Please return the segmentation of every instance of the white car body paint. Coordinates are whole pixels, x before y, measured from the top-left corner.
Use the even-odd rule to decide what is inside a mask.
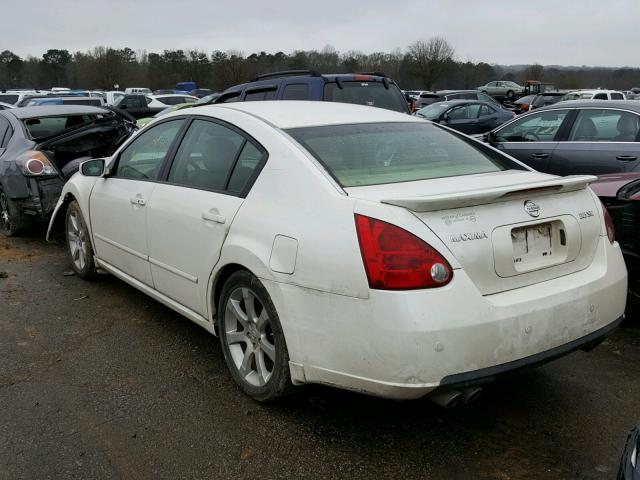
[[[293,383],[321,383],[391,398],[416,398],[432,392],[448,376],[498,366],[560,347],[611,325],[624,314],[627,276],[619,245],[608,241],[600,202],[588,187],[556,192],[530,192],[526,197],[540,206],[540,218],[531,218],[518,195],[482,204],[422,212],[391,204],[392,200],[418,202],[428,192],[444,195],[475,190],[493,191],[512,184],[524,189],[543,181],[557,181],[557,177],[526,170],[341,189],[315,159],[281,130],[294,127],[371,122],[421,122],[425,121],[385,110],[355,105],[292,101],[235,103],[186,109],[168,114],[146,126],[174,117],[194,115],[217,118],[238,127],[258,141],[268,153],[268,160],[246,199],[160,183],[151,185],[148,193],[132,187],[121,192],[121,204],[101,204],[96,189],[119,179],[111,177],[94,179],[77,174],[65,186],[51,224],[69,194],[76,198],[90,227],[99,265],[213,333],[216,311],[212,302],[217,274],[227,265],[240,264],[259,278],[268,291],[280,317],[289,352]],[[443,255],[454,270],[453,280],[442,288],[386,292],[369,288],[356,232],[354,212],[385,221],[417,235]],[[585,210],[596,213],[578,221],[581,237],[577,259],[515,275],[497,274],[492,243],[496,230],[507,225],[526,225],[567,215],[577,219]],[[100,229],[118,227],[134,236],[145,230],[148,249],[138,258],[97,238]],[[458,235],[485,232],[477,241],[455,241]],[[149,196],[144,207],[129,202],[138,192]],[[147,212],[144,220],[135,217],[140,210]],[[201,218],[207,211],[218,221]]]

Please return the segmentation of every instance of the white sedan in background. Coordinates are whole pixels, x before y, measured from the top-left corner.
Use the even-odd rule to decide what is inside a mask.
[[[65,231],[72,267],[80,277],[90,277],[102,268],[218,335],[232,376],[245,393],[260,401],[269,401],[304,383],[321,383],[390,398],[407,399],[429,395],[446,407],[477,396],[479,389],[472,386],[595,344],[621,321],[625,307],[627,274],[612,227],[600,203],[588,186],[594,177],[559,177],[538,173],[487,146],[441,126],[405,115],[371,107],[332,103],[291,101],[234,103],[176,111],[149,124],[108,159],[91,160],[66,184],[47,233]]]
[[[172,106],[185,103],[194,103],[199,100],[197,97],[189,95],[179,94],[173,94],[151,95],[151,94],[146,97],[151,100],[147,105],[151,108],[162,108],[168,106]]]

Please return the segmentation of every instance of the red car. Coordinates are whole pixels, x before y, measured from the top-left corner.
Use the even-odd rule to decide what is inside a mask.
[[[640,173],[620,173],[603,175],[599,176],[599,180],[590,186],[600,198],[612,218],[615,227],[616,239],[620,244],[623,252],[629,275],[629,293],[628,306],[640,307]]]

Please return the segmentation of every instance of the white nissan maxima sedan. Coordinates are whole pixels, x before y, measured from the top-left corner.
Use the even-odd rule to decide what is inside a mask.
[[[429,394],[446,405],[474,398],[479,384],[597,343],[621,321],[625,309],[627,273],[609,218],[588,185],[594,176],[559,177],[538,173],[494,149],[440,125],[382,109],[345,104],[291,101],[232,103],[177,111],[158,119],[129,139],[111,158],[88,160],[66,185],[52,219],[47,236],[65,231],[71,264],[78,275],[87,279],[101,269],[114,275],[219,336],[230,373],[245,393],[262,402],[291,391],[294,384],[319,383],[395,399],[417,398]]]

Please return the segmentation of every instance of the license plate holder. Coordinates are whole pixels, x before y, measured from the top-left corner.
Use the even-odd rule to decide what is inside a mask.
[[[521,266],[531,263],[537,263],[542,260],[548,259],[553,256],[554,251],[553,246],[553,230],[551,221],[544,223],[515,228],[511,230],[511,236],[513,247],[513,257],[514,265]]]

